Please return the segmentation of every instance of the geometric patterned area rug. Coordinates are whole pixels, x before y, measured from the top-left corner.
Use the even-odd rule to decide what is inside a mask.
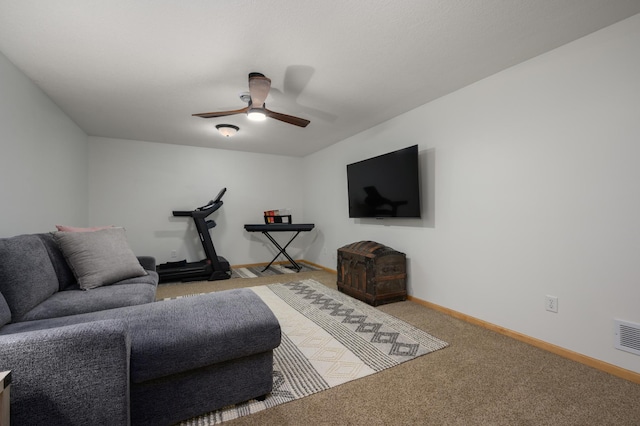
[[[263,402],[255,400],[221,409],[214,412],[185,421],[180,425],[214,425],[313,394],[350,381],[367,376],[445,347],[447,343],[390,315],[313,280],[306,280],[250,288],[268,305],[280,322],[282,333],[282,343],[274,352],[274,383],[272,392]]]
[[[287,268],[288,263],[284,264],[273,264],[263,272],[264,266],[232,268],[232,274],[230,278],[251,278],[287,274],[294,274],[298,272],[295,269]],[[320,269],[298,261],[298,265],[301,267],[300,272],[315,271]]]

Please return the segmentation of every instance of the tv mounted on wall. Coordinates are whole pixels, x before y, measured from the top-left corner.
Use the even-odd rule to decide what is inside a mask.
[[[349,218],[385,218],[389,217],[410,218],[417,218],[421,217],[420,206],[420,195],[418,145],[409,147],[347,165]]]

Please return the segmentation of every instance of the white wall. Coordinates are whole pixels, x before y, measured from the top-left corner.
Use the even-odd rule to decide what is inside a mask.
[[[269,262],[277,252],[261,233],[245,233],[243,226],[248,223],[263,223],[263,212],[270,209],[291,208],[294,221],[301,222],[304,216],[303,203],[302,159],[298,158],[136,141],[89,137],[89,221],[91,225],[113,224],[126,227],[128,238],[135,253],[154,255],[159,263],[184,259],[195,261],[205,257],[192,219],[172,216],[172,210],[193,210],[214,198],[223,186],[228,189],[223,198],[224,206],[210,216],[219,225],[210,231],[217,252],[233,265]],[[312,232],[301,236],[292,244],[290,252],[294,258],[304,258],[306,248],[316,235]],[[171,252],[176,250],[176,259],[171,259]],[[280,242],[286,235],[278,235]]]
[[[87,136],[31,81],[0,52],[0,199],[2,214],[0,222],[0,237],[7,237],[25,233],[54,231],[57,223],[76,223],[83,226],[87,220],[88,193],[86,180],[87,176]]]
[[[312,261],[335,268],[335,249],[347,243],[367,239],[376,240],[408,254],[410,293],[414,296],[639,373],[640,357],[613,348],[613,318],[640,322],[640,14],[629,19],[484,80],[305,158],[307,220],[316,222],[324,247],[310,252]],[[421,152],[425,219],[415,221],[362,221],[347,219],[346,164],[417,143]],[[559,297],[559,314],[544,310],[545,294]]]
[[[154,255],[163,263],[175,249],[178,258],[199,259],[202,255],[192,224],[170,216],[170,211],[205,204],[223,185],[229,188],[223,208],[212,216],[220,225],[211,231],[217,250],[234,264],[269,261],[273,252],[262,236],[244,233],[242,224],[262,221],[261,212],[267,208],[290,207],[296,221],[316,222],[317,230],[299,239],[291,254],[335,268],[335,250],[346,243],[366,239],[378,240],[409,255],[409,288],[412,295],[639,373],[640,357],[613,349],[612,319],[618,318],[640,323],[640,225],[640,167],[636,167],[640,156],[640,15],[505,71],[303,159],[91,137],[87,156],[87,136],[13,65],[0,55],[0,199],[2,203],[1,236],[52,230],[54,224],[87,225],[114,224],[126,226],[135,252]],[[345,164],[417,143],[421,151],[424,217],[420,220],[372,221],[347,219]],[[543,303],[546,293],[559,297],[559,314],[544,312]]]

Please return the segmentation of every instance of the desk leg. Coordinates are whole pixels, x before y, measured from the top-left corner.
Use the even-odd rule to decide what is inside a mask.
[[[264,268],[262,272],[266,271],[277,258],[282,253],[290,262],[298,273],[302,267],[294,261],[289,255],[286,251],[286,249],[290,244],[298,235],[301,231],[297,231],[285,246],[281,247],[275,239],[266,231],[261,231],[279,250],[279,252],[268,265]]]

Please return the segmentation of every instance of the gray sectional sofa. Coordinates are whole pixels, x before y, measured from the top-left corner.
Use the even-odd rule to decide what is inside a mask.
[[[0,371],[12,370],[11,405],[11,424],[84,425],[157,425],[172,424],[229,405],[264,396],[272,390],[273,349],[280,344],[280,326],[274,315],[255,293],[247,289],[232,290],[174,300],[154,302],[158,280],[153,257],[137,258],[123,278],[113,282],[114,276],[98,282],[92,275],[86,280],[80,276],[82,267],[72,260],[65,239],[90,240],[90,245],[75,253],[90,252],[100,238],[111,238],[114,231],[96,231],[94,235],[68,237],[68,234],[36,234],[0,239]],[[115,268],[131,259],[120,259],[110,264]],[[108,257],[108,253],[98,251],[99,256]]]

